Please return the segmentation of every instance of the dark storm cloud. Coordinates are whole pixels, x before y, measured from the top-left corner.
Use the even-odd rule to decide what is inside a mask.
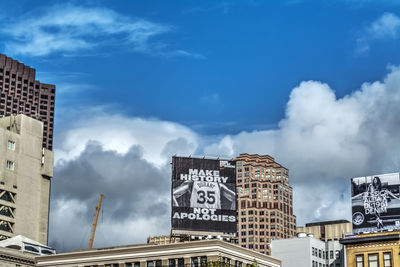
[[[61,208],[69,208],[68,216],[73,216],[75,223],[81,225],[79,233],[83,233],[83,229],[91,223],[99,193],[106,195],[103,201],[104,217],[108,224],[118,227],[122,223],[135,224],[135,220],[151,220],[155,218],[163,218],[165,231],[168,231],[168,217],[170,213],[170,204],[169,199],[170,189],[170,170],[169,166],[158,168],[142,158],[142,149],[138,146],[131,147],[127,153],[122,155],[112,151],[104,151],[102,146],[98,143],[90,142],[78,158],[57,166],[56,165],[52,187],[52,204],[51,215],[52,219],[50,240],[50,244],[55,244],[59,249],[66,251],[79,248],[78,239],[70,237],[69,228],[61,229],[55,220],[62,217]],[[119,244],[117,240],[110,240],[99,245]],[[70,203],[79,203],[82,209],[76,208]],[[119,229],[121,234],[129,229]],[[61,244],[66,240],[72,240],[66,244]],[[150,230],[147,235],[152,234]],[[132,242],[137,241],[132,238]]]

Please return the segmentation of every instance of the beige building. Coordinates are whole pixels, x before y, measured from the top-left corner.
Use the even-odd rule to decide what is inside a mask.
[[[396,267],[400,266],[400,231],[386,231],[388,232],[368,233],[353,235],[349,235],[339,241],[345,246],[347,266],[364,267]]]
[[[25,115],[19,115],[0,118],[0,239],[5,239],[17,235],[22,235],[39,242],[47,245],[48,231],[50,187],[50,179],[53,175],[53,153],[49,150],[42,148],[43,130],[43,122],[31,118]]]
[[[281,266],[280,260],[271,257],[254,251],[243,248],[233,244],[218,240],[204,240],[200,241],[186,242],[163,245],[137,245],[114,247],[78,251],[47,256],[36,257],[36,266],[41,267],[49,266],[66,267],[85,267],[89,266],[108,267],[159,267],[163,266],[176,267],[182,267],[186,266],[199,267],[220,261],[236,267],[244,267],[252,264],[256,262],[260,267],[277,267]]]
[[[323,241],[338,240],[342,238],[343,234],[347,233],[351,233],[353,229],[352,227],[352,223],[346,220],[335,220],[333,221],[327,221],[311,223],[307,223],[304,227],[297,227],[297,233],[301,233],[310,234],[314,236],[314,237]]]
[[[238,233],[238,243],[243,247],[251,249],[270,255],[270,249],[269,245],[273,239],[290,238],[296,236],[296,218],[293,212],[293,193],[292,188],[289,184],[289,170],[276,162],[273,157],[266,155],[257,155],[241,154],[236,160],[237,168],[237,194],[238,225],[237,229]]]
[[[35,266],[35,260],[34,262],[35,255],[29,253],[23,252],[9,248],[4,248],[0,247],[0,266],[5,267],[28,267]]]

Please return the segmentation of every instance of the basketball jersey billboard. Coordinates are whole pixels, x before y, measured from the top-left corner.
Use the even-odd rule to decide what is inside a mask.
[[[172,230],[176,232],[182,231],[205,232],[232,233],[236,233],[236,162],[232,160],[227,160],[185,157],[173,157],[172,162],[172,216],[171,220]]]

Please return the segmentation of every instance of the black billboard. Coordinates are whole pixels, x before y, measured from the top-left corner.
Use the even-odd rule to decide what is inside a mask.
[[[354,178],[351,179],[352,187],[352,215],[353,231],[354,233],[378,231],[383,230],[389,230],[400,229],[400,173],[392,173],[390,174],[385,174]]]
[[[236,233],[236,162],[232,160],[209,159],[205,158],[179,157],[172,157],[172,188],[171,197],[172,207],[171,224],[173,232],[185,231],[202,232]]]

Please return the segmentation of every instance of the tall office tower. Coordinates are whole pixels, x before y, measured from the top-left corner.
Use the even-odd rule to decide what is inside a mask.
[[[35,69],[29,67],[13,59],[2,54],[0,54],[0,117],[7,116],[14,114],[24,114],[41,121],[44,123],[43,147],[52,150],[53,138],[54,115],[55,93],[55,85],[41,83],[35,79]]]
[[[273,160],[275,159],[267,155],[257,155],[241,154],[237,159],[237,184],[238,198],[237,196],[238,225],[237,232],[239,245],[270,255],[270,244],[273,239],[289,238],[296,235],[296,218],[293,214],[293,206],[292,189],[289,184],[289,170]]]
[[[50,179],[53,175],[53,152],[42,147],[43,129],[43,122],[36,120],[25,115],[20,114],[18,115],[0,118],[0,239],[5,239],[17,235],[22,235],[43,244],[47,244],[49,211],[50,185]]]

